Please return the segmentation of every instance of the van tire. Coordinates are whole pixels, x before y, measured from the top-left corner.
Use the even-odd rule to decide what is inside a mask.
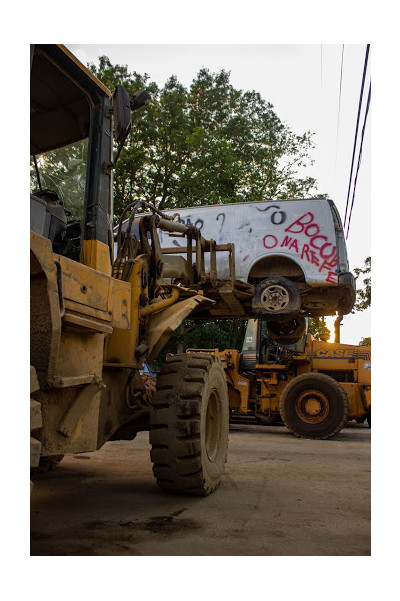
[[[289,315],[296,314],[301,305],[300,293],[294,284],[286,278],[280,277],[271,277],[261,281],[257,286],[252,301],[252,307],[255,314],[261,316],[269,316],[278,318],[283,315]]]
[[[283,421],[287,427],[295,436],[313,439],[326,439],[335,435],[344,427],[348,420],[349,408],[348,398],[345,391],[339,383],[328,375],[320,373],[307,373],[296,377],[287,384],[282,393],[279,404],[280,413]]]
[[[275,342],[284,345],[293,344],[299,341],[304,335],[306,331],[306,321],[304,317],[300,316],[296,316],[295,318],[283,321],[271,321],[267,323],[268,336]]]
[[[224,369],[218,357],[209,353],[192,353],[169,356],[157,379],[157,390],[152,400],[153,409],[150,415],[150,427],[151,459],[153,463],[153,472],[161,489],[168,493],[189,495],[206,496],[212,492],[219,486],[224,472],[227,455],[229,424],[229,399]]]

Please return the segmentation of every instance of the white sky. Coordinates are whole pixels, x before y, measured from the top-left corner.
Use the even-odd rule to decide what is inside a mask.
[[[326,192],[334,201],[344,221],[366,45],[349,44],[344,46],[342,82],[339,112],[339,99],[342,44],[244,44],[240,45],[224,44],[134,44],[93,44],[87,45],[67,44],[68,48],[85,64],[92,62],[98,65],[98,56],[107,55],[112,63],[127,65],[130,71],[145,72],[161,87],[172,74],[188,88],[202,66],[215,72],[224,69],[231,72],[231,84],[238,89],[258,91],[264,99],[274,105],[275,112],[296,134],[313,131],[316,148],[310,155],[315,161],[306,174],[317,178],[319,192]],[[371,254],[370,114],[367,121],[363,146],[363,152],[347,244],[351,270],[364,265],[364,259]],[[371,336],[370,310],[344,317],[340,342],[358,344],[362,337]],[[358,143],[360,142],[371,70],[368,67],[359,126]],[[359,145],[357,143],[353,173],[354,179],[358,158]],[[333,332],[333,318],[328,318],[328,325]],[[372,49],[368,60],[371,65]],[[350,198],[351,202],[353,190],[352,184]]]

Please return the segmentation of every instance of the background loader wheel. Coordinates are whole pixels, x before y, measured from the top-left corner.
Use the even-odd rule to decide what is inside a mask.
[[[319,373],[307,373],[296,377],[286,386],[281,395],[279,406],[282,419],[290,431],[296,436],[314,439],[327,439],[339,432],[347,422],[349,410],[348,398],[344,390],[337,381],[327,375]]]
[[[254,312],[258,315],[266,315],[278,318],[281,316],[295,315],[300,308],[301,301],[299,292],[295,285],[288,279],[281,277],[271,277],[262,281],[257,285],[254,296],[252,300],[252,305]]]
[[[287,345],[288,344],[293,344],[297,342],[302,338],[306,331],[306,321],[304,317],[300,316],[296,316],[295,318],[284,321],[271,321],[267,323],[268,334],[272,340],[279,344]]]
[[[227,386],[224,371],[218,357],[202,353],[191,353],[168,357],[157,379],[157,391],[153,398],[153,409],[150,415],[150,428],[151,458],[153,462],[153,471],[159,486],[166,492],[191,495],[208,495],[219,486],[224,471],[227,454],[229,423],[229,406]]]

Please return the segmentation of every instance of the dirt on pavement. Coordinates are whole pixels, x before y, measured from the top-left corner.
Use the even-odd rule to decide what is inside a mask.
[[[109,442],[100,451],[66,457],[54,471],[34,476],[35,485],[31,497],[31,555],[132,555],[147,556],[206,555],[210,556],[247,555],[289,556],[294,555],[370,555],[370,451],[371,431],[366,424],[352,422],[332,439],[320,441],[295,438],[282,426],[267,427],[244,423],[231,424],[226,472],[220,488],[207,498],[167,495],[159,489],[153,476],[147,432],[142,432],[132,441]]]

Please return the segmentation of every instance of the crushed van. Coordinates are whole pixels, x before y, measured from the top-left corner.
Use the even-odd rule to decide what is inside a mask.
[[[355,299],[355,280],[349,269],[345,238],[340,217],[333,200],[316,198],[304,200],[300,199],[202,206],[178,209],[181,219],[186,225],[191,224],[200,229],[203,237],[215,239],[217,244],[234,243],[236,272],[237,279],[256,285],[258,293],[253,304],[274,315],[284,315],[299,310],[310,316],[321,315],[348,314],[353,307]],[[162,247],[177,246],[181,243],[176,238],[163,231],[161,243]],[[221,256],[217,265],[218,277],[223,279],[229,276],[227,263]],[[165,212],[172,215],[174,210]]]
[[[252,300],[252,314],[287,324],[295,316],[312,317],[351,313],[355,300],[355,280],[349,269],[345,238],[340,217],[334,202],[329,199],[314,198],[305,200],[299,199],[200,206],[179,209],[180,220],[186,225],[192,225],[199,229],[203,237],[214,241],[221,246],[233,243],[235,251],[235,277],[240,281],[254,285],[255,291]],[[185,243],[175,233],[162,231],[160,243],[164,252],[175,248],[177,252]],[[230,264],[221,252],[217,258],[216,268],[219,279],[228,281],[230,277]],[[175,214],[175,209],[163,212],[170,217]]]

